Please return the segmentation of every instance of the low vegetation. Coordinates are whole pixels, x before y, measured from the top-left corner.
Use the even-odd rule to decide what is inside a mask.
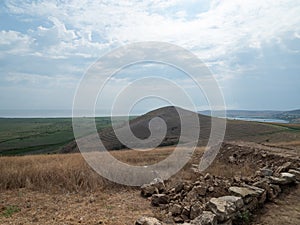
[[[15,155],[34,154],[57,153],[65,145],[73,140],[74,140],[72,125],[72,118],[16,118],[12,119],[6,118],[0,118],[0,155]],[[100,130],[111,125],[111,121],[110,117],[99,117],[95,119],[97,129]],[[127,118],[124,117],[117,117],[116,120],[122,122]]]

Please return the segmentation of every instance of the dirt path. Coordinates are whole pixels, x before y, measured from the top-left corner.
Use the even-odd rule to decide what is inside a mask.
[[[300,189],[299,184],[296,189],[288,191],[284,193],[277,199],[274,202],[266,204],[262,210],[257,215],[252,224],[253,225],[300,225]]]
[[[231,143],[241,147],[246,147],[253,148],[266,151],[267,152],[281,156],[285,157],[296,158],[300,160],[300,158],[299,151],[298,151],[295,149],[289,149],[281,147],[269,146],[265,144],[260,144],[252,142],[232,141],[234,142],[229,142]]]

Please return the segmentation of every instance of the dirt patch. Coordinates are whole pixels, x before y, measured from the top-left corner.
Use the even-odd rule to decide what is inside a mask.
[[[117,191],[101,191],[92,193],[80,194],[52,194],[42,193],[25,189],[20,189],[18,190],[0,192],[0,224],[85,224],[91,225],[95,224],[116,225],[132,225],[137,217],[142,214],[151,216],[153,215],[150,203],[147,199],[141,199],[138,191],[125,189]],[[13,206],[19,209],[19,212],[12,213],[9,217],[5,217],[5,211],[7,206]]]
[[[267,203],[261,210],[256,212],[257,214],[253,219],[252,225],[271,225],[269,224],[276,225],[296,225],[300,224],[300,187],[289,190],[286,189],[282,195],[277,199],[272,202]]]

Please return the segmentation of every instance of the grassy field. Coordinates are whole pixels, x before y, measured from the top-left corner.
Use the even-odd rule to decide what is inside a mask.
[[[0,155],[21,155],[26,154],[49,153],[53,153],[58,152],[60,148],[74,139],[72,127],[72,118],[14,118],[10,119],[6,118],[0,118]],[[99,117],[95,119],[97,128],[99,130],[112,125],[110,117]],[[121,122],[125,120],[125,117],[118,117],[117,120]]]

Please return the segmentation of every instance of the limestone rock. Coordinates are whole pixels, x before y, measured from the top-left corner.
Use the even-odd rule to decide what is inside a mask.
[[[300,182],[300,171],[294,169],[290,169],[288,172],[295,175],[296,180],[299,182]]]
[[[182,210],[181,216],[185,222],[186,221],[189,220],[190,214],[190,208],[186,206],[186,208],[185,206]]]
[[[199,197],[200,196],[205,196],[207,189],[208,188],[203,185],[197,185],[199,186],[194,186],[190,192],[189,191],[186,197],[186,200],[189,201],[197,200]]]
[[[238,210],[235,203],[226,199],[221,197],[222,198],[211,198],[208,204],[208,208],[217,216],[218,221],[225,221],[233,217],[234,217],[234,215]]]
[[[231,219],[224,222],[220,223],[217,224],[220,225],[232,225],[232,220]]]
[[[270,185],[270,189],[267,193],[267,198],[271,201],[275,199],[277,197],[281,191],[281,189],[279,185],[271,184]]]
[[[161,192],[165,191],[165,187],[166,189],[164,182],[161,178],[156,178],[149,184],[156,187],[159,191],[160,192]]]
[[[162,225],[162,223],[158,220],[156,218],[150,217],[142,217],[138,219],[135,223],[135,225]]]
[[[260,169],[260,171],[261,175],[266,176],[272,176],[273,175],[273,171],[271,169],[264,168]]]
[[[192,205],[190,209],[190,219],[192,220],[199,216],[202,212],[202,208],[200,203],[196,203]]]
[[[159,192],[159,190],[154,186],[150,184],[145,184],[141,186],[141,195],[144,197],[149,197],[153,195],[154,194],[158,194]]]
[[[177,223],[183,223],[184,221],[182,217],[178,216],[176,217],[174,217],[174,222]]]
[[[203,211],[203,213],[199,216],[193,220],[191,222],[192,225],[217,225],[217,218],[215,214],[209,211]]]
[[[276,169],[275,174],[278,174],[282,172],[286,172],[291,168],[292,164],[291,162],[287,162],[285,163],[281,166],[280,166]]]
[[[241,209],[244,205],[243,199],[241,197],[231,196],[221,196],[223,197],[219,197],[219,199],[234,203],[234,205],[235,205],[237,209]]]
[[[154,194],[151,199],[151,203],[153,206],[157,206],[165,204],[168,204],[169,202],[169,197],[165,194]]]
[[[233,186],[229,188],[229,190],[230,192],[235,195],[243,198],[248,197],[256,197],[260,195],[264,192],[264,190],[259,188],[249,186],[245,187],[241,187]]]
[[[269,179],[270,183],[274,184],[283,185],[287,185],[295,182],[296,181],[296,177],[295,175],[291,173],[283,172],[284,173],[280,173],[280,177],[276,177],[270,176]]]
[[[169,209],[169,213],[170,211],[172,215],[175,216],[180,215],[182,211],[182,206],[178,204],[176,204],[172,205]]]
[[[282,172],[284,173],[280,173],[281,178],[287,179],[286,180],[287,184],[294,183],[296,180],[296,176],[294,174],[286,172]]]
[[[177,184],[174,191],[177,193],[178,193],[183,190],[184,186],[184,184],[182,183],[178,183],[180,184]]]
[[[141,195],[144,197],[149,197],[153,195],[153,194],[157,194],[162,192],[165,191],[165,185],[163,180],[159,178],[155,178],[150,184],[145,184],[141,186]]]
[[[287,180],[283,178],[276,177],[270,176],[269,178],[269,182],[272,184],[284,185],[287,184]]]

